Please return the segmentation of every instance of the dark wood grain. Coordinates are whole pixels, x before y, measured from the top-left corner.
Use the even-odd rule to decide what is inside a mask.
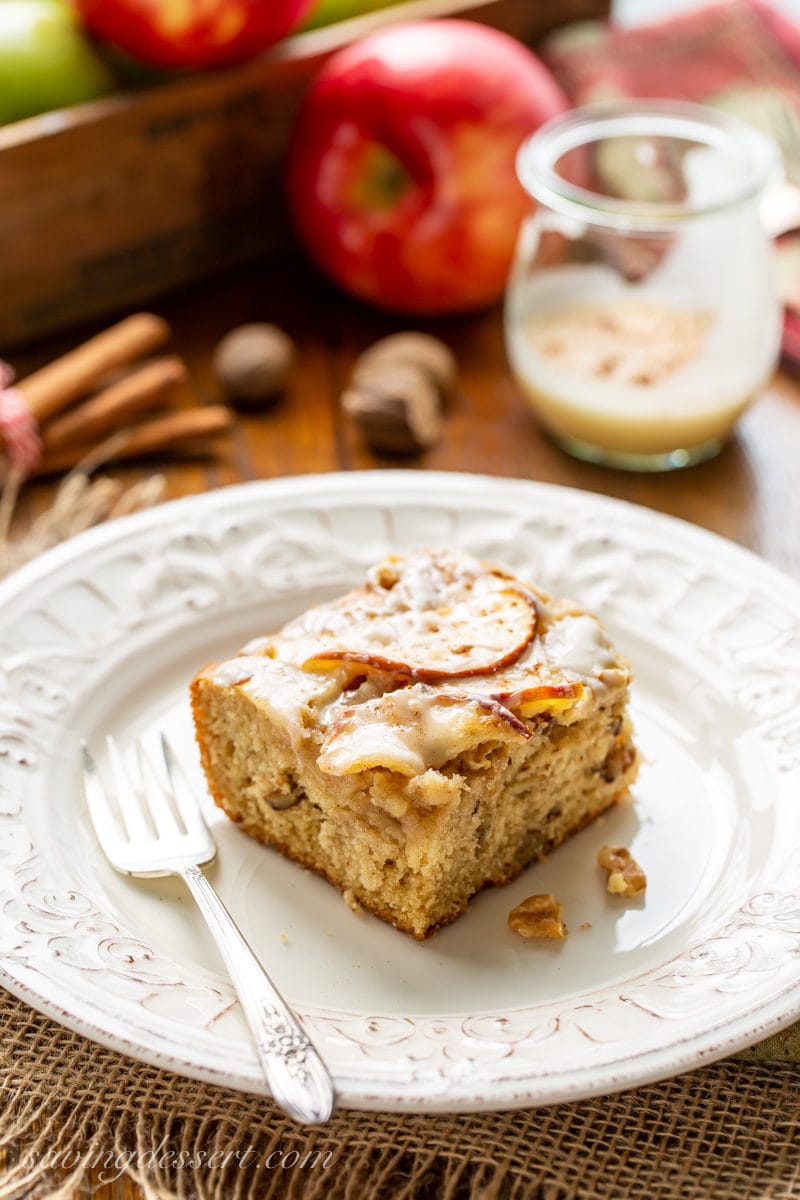
[[[783,372],[742,420],[736,438],[716,460],[684,471],[658,476],[627,474],[575,462],[560,452],[536,426],[506,367],[501,310],[422,325],[444,337],[459,355],[462,390],[450,409],[443,441],[418,460],[393,460],[373,457],[338,411],[338,398],[355,355],[376,337],[410,325],[348,300],[301,262],[288,256],[255,264],[179,296],[157,308],[174,327],[174,348],[187,359],[198,396],[209,403],[219,400],[210,365],[214,342],[240,321],[265,320],[278,322],[296,339],[301,353],[290,391],[271,411],[242,417],[220,456],[201,462],[152,461],[113,472],[128,481],[155,469],[166,472],[170,495],[177,496],[243,480],[301,473],[397,466],[410,470],[443,469],[543,480],[619,497],[689,520],[743,544],[800,578],[800,384]],[[20,527],[50,502],[54,484],[37,482],[25,493]],[[89,1188],[80,1194],[87,1200],[139,1200],[140,1192],[122,1180],[111,1186]],[[21,372],[40,364],[74,342],[72,338],[39,346],[15,362]]]

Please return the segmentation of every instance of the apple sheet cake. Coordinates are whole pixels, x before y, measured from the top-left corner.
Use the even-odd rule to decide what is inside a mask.
[[[558,601],[500,568],[459,552],[421,551],[385,559],[370,570],[363,585],[332,602],[309,609],[275,634],[252,641],[234,659],[202,669],[191,684],[193,715],[204,769],[215,801],[243,830],[330,880],[347,898],[419,939],[456,918],[484,884],[504,884],[627,794],[638,765],[627,712],[629,665],[614,651],[599,620],[568,601]]]

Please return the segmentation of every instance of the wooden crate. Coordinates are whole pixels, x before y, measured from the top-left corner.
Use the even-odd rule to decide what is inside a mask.
[[[503,29],[530,45],[558,25],[607,12],[607,0],[415,0],[289,39],[256,61],[234,69],[186,77],[134,93],[124,93],[0,128],[0,350],[101,314],[142,303],[167,290],[271,249],[287,238],[287,225],[281,202],[281,168],[296,109],[306,87],[327,55],[367,32],[403,19],[462,15]]]

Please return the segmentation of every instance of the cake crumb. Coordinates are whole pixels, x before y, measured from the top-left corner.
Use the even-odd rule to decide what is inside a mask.
[[[343,891],[343,898],[348,907],[355,913],[360,913],[362,911],[362,906],[352,889],[348,888]]]
[[[585,921],[580,924],[579,928],[583,930],[588,930],[592,928],[592,923],[588,921]]]
[[[605,845],[598,851],[597,864],[607,871],[607,891],[614,895],[632,898],[637,898],[644,894],[646,887],[646,875],[627,848]]]
[[[563,939],[568,932],[563,921],[563,907],[551,893],[533,895],[525,899],[511,911],[508,917],[508,926],[514,932],[525,938],[550,939]]]
[[[284,946],[289,944],[289,938],[285,932],[281,931],[280,936],[280,941]]]

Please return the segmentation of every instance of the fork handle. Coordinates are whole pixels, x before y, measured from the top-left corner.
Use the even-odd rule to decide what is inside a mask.
[[[301,1123],[314,1124],[328,1121],[335,1105],[335,1091],[331,1077],[319,1054],[260,963],[222,901],[200,867],[193,865],[181,869],[179,873],[188,886],[217,944],[237,993],[254,1039],[260,1062],[274,1100],[284,1111]]]

